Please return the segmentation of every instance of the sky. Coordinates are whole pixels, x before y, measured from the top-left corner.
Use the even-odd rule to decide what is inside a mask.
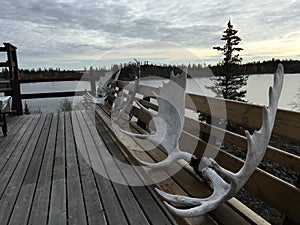
[[[0,41],[12,43],[18,48],[19,68],[46,68],[81,69],[92,66],[108,66],[114,63],[128,62],[134,58],[143,61],[162,63],[197,63],[214,64],[222,61],[222,55],[217,51],[212,49],[213,46],[220,46],[224,44],[220,39],[229,19],[242,39],[240,46],[244,49],[240,54],[244,62],[249,62],[261,60],[269,60],[273,58],[286,59],[300,59],[300,0],[253,0],[249,1],[235,0],[228,1],[220,0],[172,0],[147,1],[139,0],[126,1],[98,0],[55,0],[51,1],[39,0],[0,0],[1,13],[0,18]],[[0,60],[5,58],[2,53]]]

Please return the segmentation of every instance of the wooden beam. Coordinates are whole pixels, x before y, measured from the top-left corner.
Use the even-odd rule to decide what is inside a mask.
[[[194,119],[188,118],[190,117],[185,117],[185,130],[190,128],[194,129],[198,132],[200,131],[212,135],[217,138],[224,136],[224,140],[233,144],[241,148],[246,151],[247,147],[247,142],[246,137],[237,134],[217,127],[212,126],[203,122],[198,121]],[[300,157],[277,148],[268,145],[264,159],[273,161],[292,170],[296,172],[300,172]],[[141,112],[137,107],[133,107],[132,110],[133,115],[140,118],[148,123],[151,119],[150,115]],[[158,110],[158,106],[152,103],[142,100],[139,102],[146,107],[150,108],[157,111]],[[210,130],[213,129],[213,132]]]
[[[246,137],[237,134],[217,127],[212,126],[203,122],[198,121],[187,117],[185,117],[185,128],[189,128],[198,129],[200,128],[200,131],[205,132],[205,133],[214,135],[214,137],[218,138],[222,138],[224,134],[224,140],[237,146],[242,148],[245,152],[247,149],[247,141]],[[297,172],[300,173],[300,157],[296,155],[289,153],[277,148],[268,145],[267,150],[264,159],[269,160],[270,160]]]
[[[214,112],[217,114],[212,116],[219,118],[223,118],[225,116],[220,112],[224,111],[224,101],[225,103],[227,116],[227,120],[239,125],[252,129],[259,129],[262,123],[262,106],[256,105],[240,102],[209,97],[190,94],[189,95],[190,98],[187,98],[186,104],[186,108],[190,109],[194,109],[195,105],[198,112],[203,112],[204,114],[211,115],[210,107],[214,107]],[[300,113],[298,112],[280,109],[278,109],[277,112],[276,119],[273,131],[273,134],[279,135],[296,141],[300,144]]]
[[[84,92],[85,91],[70,91],[68,92],[59,92],[41,93],[35,93],[25,94],[21,94],[21,98],[24,99],[44,98],[50,98],[63,97],[67,97],[82,96]]]
[[[252,176],[248,181],[245,187],[248,191],[280,211],[291,218],[295,219],[296,221],[300,221],[300,215],[296,212],[300,211],[300,206],[296,209],[297,202],[300,202],[300,189],[260,169],[256,169]],[[181,148],[189,152],[195,150],[194,154],[199,158],[201,158],[207,146],[213,151],[217,154],[216,160],[220,165],[229,170],[235,172],[239,170],[242,166],[244,162],[236,157],[228,153],[213,146],[209,145],[205,142],[186,132],[183,132],[181,136],[180,143],[193,143],[198,142],[196,149],[189,149],[190,145],[182,145]],[[151,117],[141,110],[133,108],[131,113],[143,121],[148,122]],[[293,210],[288,206],[294,205]],[[260,190],[269,190],[263,192]]]
[[[21,83],[36,83],[53,82],[70,81],[80,81],[81,79],[81,77],[73,77],[69,78],[54,78],[38,79],[22,79],[18,81]]]

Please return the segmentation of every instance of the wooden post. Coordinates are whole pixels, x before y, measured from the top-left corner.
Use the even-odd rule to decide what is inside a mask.
[[[148,128],[148,124],[145,123],[139,119],[138,118],[137,125],[140,126],[142,129],[147,130]],[[150,97],[144,97],[143,100],[150,102]]]
[[[90,79],[91,91],[94,95],[96,92],[96,80],[94,76],[93,75]]]
[[[19,74],[17,58],[16,50],[17,48],[9,43],[4,43],[7,53],[7,60],[8,58],[7,64],[9,68],[10,81],[12,90],[11,92],[12,100],[12,110],[15,110],[17,115],[22,115],[23,113],[20,88],[19,78]]]

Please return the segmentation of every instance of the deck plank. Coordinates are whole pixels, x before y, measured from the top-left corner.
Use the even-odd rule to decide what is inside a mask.
[[[58,128],[56,142],[56,147],[54,163],[52,182],[51,196],[49,214],[49,219],[48,224],[62,225],[67,224],[67,211],[66,207],[67,203],[66,194],[66,175],[65,166],[66,168],[65,161],[65,123],[64,114],[60,112],[59,119]]]
[[[34,117],[35,116],[31,116],[27,118],[25,117],[21,120],[19,122],[10,133],[9,131],[8,133],[4,140],[1,142],[0,146],[1,151],[0,152],[0,161],[1,159],[0,166],[0,170],[3,168],[4,164],[3,160],[8,159],[10,155],[15,148],[15,147],[18,143],[26,131],[31,120],[32,121]]]
[[[47,142],[46,149],[44,157],[42,161],[42,165],[40,171],[40,175],[38,180],[34,198],[33,201],[28,224],[33,224],[46,225],[47,223],[48,212],[51,187],[52,170],[53,166],[53,161],[55,149],[55,141],[57,133],[58,119],[58,114],[54,114],[52,118],[50,130]]]
[[[20,138],[20,140],[15,142],[10,146],[7,148],[11,148],[13,152],[8,156],[2,156],[0,159],[1,164],[0,181],[1,184],[0,189],[0,200],[10,180],[12,175],[18,164],[23,154],[25,149],[28,144],[30,139],[33,135],[34,130],[38,124],[40,118],[39,117],[35,117],[33,121],[28,124],[27,123],[28,127],[24,127],[26,131]]]
[[[42,161],[43,161],[45,150],[46,145],[50,128],[52,118],[52,114],[48,114],[45,121],[39,137],[37,145],[35,146],[33,155],[27,171],[20,190],[17,201],[16,201],[12,215],[9,222],[10,225],[16,225],[20,224],[20,221],[27,221],[30,213],[32,201],[34,196],[36,186],[40,171]]]
[[[126,217],[118,199],[114,191],[114,189],[110,181],[104,178],[96,172],[95,174],[96,180],[99,190],[102,202],[103,202],[104,209],[106,213],[108,222],[110,224],[128,224]],[[97,151],[97,149],[90,134],[83,118],[82,117],[80,112],[77,112],[76,115],[79,123],[82,130],[82,134],[84,134],[84,140],[86,145],[86,149],[88,149],[88,154],[89,160],[94,169],[102,171],[107,176],[105,169],[102,163],[98,163],[102,161]]]
[[[119,178],[123,183],[130,182],[128,176],[139,176],[134,169],[130,170],[126,177],[120,166],[116,164],[115,159],[106,160],[103,150],[125,163],[129,163],[106,130],[102,127],[103,137],[99,135],[90,115],[84,111],[22,116],[17,118],[17,122],[8,121],[13,124],[7,136],[1,140],[1,144],[5,143],[6,148],[2,149],[0,144],[0,185],[0,224],[21,224],[40,225],[53,224],[57,225],[64,224],[92,225],[121,224],[164,224],[168,225],[177,224],[167,214],[148,187],[133,187],[112,182],[110,178]],[[99,169],[110,180],[105,178],[99,174]],[[104,142],[102,138],[108,138]],[[106,168],[113,168],[111,171]]]
[[[70,113],[65,113],[65,122],[66,144],[66,153],[67,175],[67,185],[68,207],[68,220],[69,224],[76,225],[83,225],[87,224],[85,209],[83,198],[82,190],[79,173],[76,153],[72,126],[71,122]]]
[[[107,224],[106,216],[104,210],[98,190],[93,171],[82,155],[82,154],[87,155],[86,145],[85,145],[82,133],[81,132],[75,112],[72,112],[72,120],[74,136],[77,144],[77,154],[79,165],[80,178],[82,183],[83,193],[84,196],[88,222],[90,225],[103,224],[103,225]]]
[[[30,138],[32,136],[29,136],[29,141],[28,142],[25,149],[22,145],[24,149],[19,161],[15,160],[13,164],[17,163],[17,166],[14,170],[12,167],[13,174],[9,175],[10,179],[8,184],[4,192],[1,197],[0,214],[0,220],[2,224],[7,224],[8,222],[17,198],[24,178],[28,167],[32,157],[34,149],[38,141],[38,138]],[[38,137],[41,132],[46,116],[42,115],[39,122],[33,131],[32,137]],[[8,168],[10,167],[5,167]]]
[[[14,128],[17,126],[19,126],[23,123],[21,122],[26,120],[26,117],[20,116],[15,117],[17,118],[11,119],[13,117],[8,117],[6,118],[7,123],[7,127],[8,131],[7,132],[7,136],[3,136],[1,132],[0,133],[0,143],[2,148],[2,143],[3,141],[7,141],[10,139],[6,137],[8,136],[12,136],[13,131],[15,134],[17,131],[18,130]]]
[[[156,200],[151,193],[148,187],[144,186],[134,186],[130,187],[141,208],[150,222],[153,224],[177,224],[173,217],[169,216],[169,213],[163,207],[160,203],[156,201]],[[124,156],[118,148],[107,131],[104,126],[100,121],[100,119],[96,119],[96,127],[103,140],[108,147],[111,154],[116,158],[127,165],[130,162]],[[123,173],[124,177],[131,176],[139,176],[137,171],[134,170],[132,166],[126,169],[127,176]],[[89,114],[90,118],[94,115]],[[123,170],[119,168],[121,172]]]
[[[149,223],[141,208],[128,185],[120,184],[116,182],[112,182],[121,204],[125,212],[127,217],[130,224],[149,224]],[[113,158],[111,157],[108,158],[104,153],[105,151],[108,152],[107,147],[113,147],[111,146],[106,146],[101,138],[98,133],[95,126],[88,115],[86,111],[82,111],[82,115],[88,127],[90,132],[90,136],[93,137],[95,143],[103,163],[108,172],[109,177],[111,178],[113,177],[123,183],[127,183],[123,175],[116,164]]]
[[[7,128],[7,134],[8,134],[16,129],[13,128],[20,123],[18,122],[23,119],[26,119],[22,116],[13,116],[15,117],[10,116],[6,116]],[[1,130],[0,133],[0,143],[4,140],[6,140],[6,138],[7,137],[3,136],[2,129],[0,129]]]

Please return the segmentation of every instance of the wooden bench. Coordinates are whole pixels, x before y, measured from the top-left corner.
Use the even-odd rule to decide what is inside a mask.
[[[300,189],[293,183],[289,183],[259,168],[257,168],[247,183],[244,188],[252,195],[256,197],[281,213],[280,219],[276,223],[280,224],[287,220],[300,223]],[[186,117],[185,122],[184,129],[181,135],[180,142],[181,149],[189,151],[189,143],[196,143],[194,154],[199,158],[203,155],[204,151],[207,146],[219,154],[215,159],[221,166],[232,171],[237,171],[243,164],[243,160],[229,152],[207,143],[207,135],[218,138],[225,134],[223,141],[246,151],[247,145],[246,139],[243,135],[211,125],[193,118]],[[226,224],[268,224],[268,222],[235,198],[232,198],[207,215],[198,218],[186,219],[178,219],[186,222],[190,224],[211,224],[215,223]],[[104,124],[119,145],[122,152],[134,164],[138,164],[135,157],[148,162],[158,162],[163,160],[166,156],[165,152],[157,146],[150,151],[133,151],[127,146],[133,146],[140,149],[148,144],[150,149],[152,144],[144,140],[134,140],[128,137],[124,143],[124,135],[120,140],[120,136],[115,134],[115,130],[111,126],[111,121],[108,114],[106,113],[110,106],[102,107],[96,106],[96,118]],[[204,197],[209,195],[212,190],[210,185],[199,181],[197,176],[189,165],[185,164],[182,169],[171,177],[155,185],[161,189],[171,194],[184,195],[195,197]],[[251,130],[257,129],[261,126],[262,112],[262,106],[226,100],[225,105],[227,114],[225,119],[240,128],[241,127]],[[275,125],[273,131],[273,135],[277,142],[288,143],[292,142],[296,147],[300,142],[300,113],[279,109],[277,113]],[[276,147],[269,146],[265,155],[264,159],[281,166],[298,174],[300,173],[300,157],[288,152],[284,149]],[[200,113],[222,119],[224,115],[216,113],[219,110],[215,110],[213,115],[210,109],[211,104],[216,106],[225,100],[220,99],[191,94],[187,94],[186,103],[185,108]],[[132,131],[143,133],[148,131],[142,128],[148,127],[151,117],[146,113],[135,106],[131,110],[134,119],[130,122]],[[146,107],[151,109],[157,112],[158,108],[153,96],[153,91],[158,93],[158,89],[151,87],[140,85],[138,91],[138,95],[137,100]],[[131,86],[124,82],[119,81],[118,85],[121,89],[125,88],[132,92]],[[139,126],[136,124],[143,124],[147,126]],[[196,135],[200,132],[201,135]]]
[[[4,97],[0,97],[0,126],[2,127],[3,135],[5,136],[7,135],[7,131],[6,114],[7,114],[11,112],[11,103],[12,97],[10,96],[2,96]]]

